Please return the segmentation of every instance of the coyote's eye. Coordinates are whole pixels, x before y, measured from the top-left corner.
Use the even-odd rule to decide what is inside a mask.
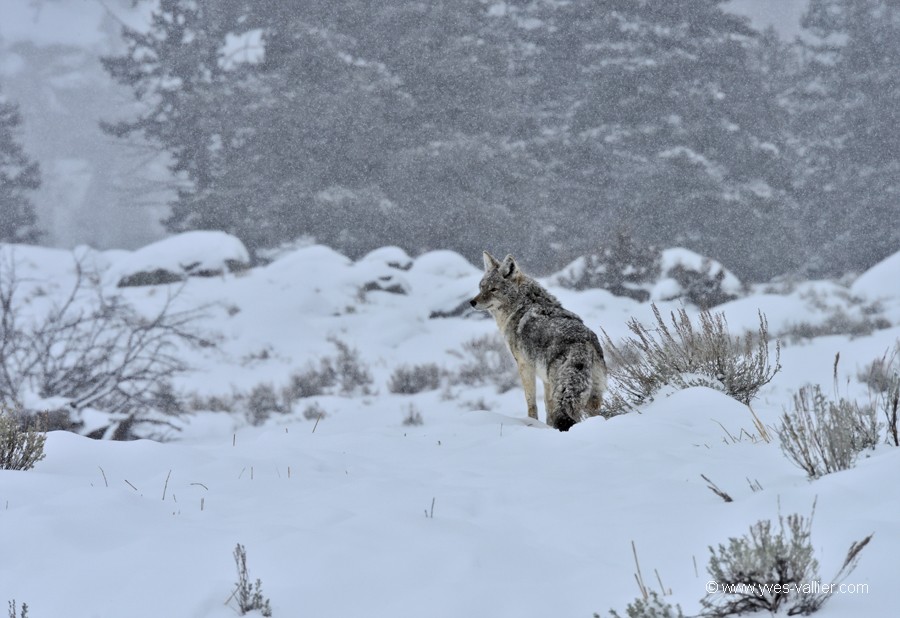
[[[495,287],[493,287],[488,290],[491,292],[498,292],[499,290],[499,288]]]

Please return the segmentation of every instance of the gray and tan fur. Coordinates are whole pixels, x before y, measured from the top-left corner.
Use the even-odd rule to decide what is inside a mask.
[[[501,262],[485,251],[484,256],[485,272],[479,286],[479,294],[469,302],[476,309],[487,311],[494,317],[516,361],[525,392],[528,416],[537,419],[536,393],[536,376],[543,381],[547,423],[560,431],[565,431],[587,416],[598,415],[607,382],[606,364],[599,341],[595,333],[585,325],[579,316],[565,309],[554,296],[520,270],[513,257],[509,255]]]

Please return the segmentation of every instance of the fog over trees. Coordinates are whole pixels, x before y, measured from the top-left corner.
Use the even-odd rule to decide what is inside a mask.
[[[898,85],[900,81],[900,6],[889,0],[810,0],[795,43],[755,27],[721,0],[428,1],[382,0],[144,0],[150,24],[122,24],[122,49],[103,55],[103,66],[137,101],[129,111],[102,119],[109,136],[147,143],[170,160],[172,196],[163,223],[166,230],[219,229],[237,235],[255,253],[307,236],[354,257],[389,243],[413,252],[450,248],[475,261],[483,248],[514,253],[535,272],[549,272],[579,255],[598,251],[625,233],[641,245],[684,246],[719,260],[748,281],[791,273],[825,277],[863,269],[900,248]]]

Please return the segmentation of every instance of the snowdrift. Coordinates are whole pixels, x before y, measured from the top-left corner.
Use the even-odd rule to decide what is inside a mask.
[[[216,345],[179,351],[191,368],[173,385],[199,402],[190,413],[174,420],[166,441],[100,442],[67,432],[49,433],[45,459],[29,472],[0,470],[0,601],[27,602],[30,616],[234,616],[234,546],[245,545],[251,580],[258,578],[276,616],[585,616],[620,611],[640,594],[635,582],[634,542],[645,582],[688,613],[696,613],[707,586],[708,547],[746,533],[751,524],[783,514],[808,514],[817,500],[812,532],[821,574],[827,578],[838,569],[851,542],[876,533],[849,580],[855,591],[834,595],[820,616],[888,616],[895,605],[892,580],[900,536],[900,488],[895,481],[900,449],[883,445],[861,457],[855,468],[811,481],[781,453],[777,440],[762,441],[749,409],[716,391],[696,387],[659,398],[635,413],[609,419],[593,418],[562,434],[525,418],[522,390],[442,380],[442,387],[410,395],[392,394],[386,385],[397,367],[434,362],[446,376],[468,361],[462,343],[496,332],[495,323],[471,312],[444,318],[475,292],[481,271],[454,253],[440,251],[411,258],[396,247],[379,250],[355,262],[321,245],[292,250],[267,266],[163,285],[116,288],[126,265],[172,267],[175,253],[77,251],[100,272],[103,286],[147,313],[177,287],[177,306],[206,308],[201,328]],[[773,334],[785,334],[781,371],[753,404],[753,411],[772,432],[795,390],[809,381],[831,386],[835,353],[841,353],[837,379],[840,395],[865,401],[869,390],[856,376],[900,338],[900,260],[896,255],[858,278],[850,288],[831,282],[802,282],[787,290],[762,285],[719,307],[736,333],[755,328],[762,310]],[[367,386],[342,395],[337,388],[305,399],[253,426],[241,410],[221,412],[203,405],[268,383],[277,394],[293,376],[338,353],[334,341],[346,343],[370,375]],[[5,246],[0,257],[15,261],[34,299],[62,298],[75,275],[73,254],[31,247]],[[592,327],[621,338],[632,315],[650,323],[650,305],[596,290],[551,289]],[[837,312],[851,320],[875,316],[883,320],[871,333],[788,337],[801,324],[824,328]],[[195,237],[187,246],[218,264],[241,254],[228,240]],[[728,504],[711,491],[703,474],[734,499]],[[679,301],[661,301],[663,313],[681,307]],[[314,404],[325,415],[305,418],[303,412]],[[22,309],[38,314],[42,303],[34,301]],[[416,411],[423,424],[403,424]]]

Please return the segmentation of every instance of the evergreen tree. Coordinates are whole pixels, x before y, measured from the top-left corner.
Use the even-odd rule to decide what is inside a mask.
[[[549,81],[545,88],[565,92],[564,125],[572,145],[566,162],[584,180],[596,179],[592,205],[573,219],[583,225],[593,212],[633,227],[640,238],[666,247],[681,244],[734,265],[742,276],[765,277],[771,265],[764,247],[785,217],[782,207],[790,178],[784,172],[785,139],[779,131],[784,110],[780,108],[755,55],[759,37],[744,18],[723,11],[721,0],[608,0],[600,3],[578,0],[568,3],[545,2],[539,20],[554,30],[545,44],[547,60],[556,68],[541,70]]]
[[[356,224],[375,240],[386,241],[383,218],[369,215],[383,203],[373,178],[404,106],[394,78],[384,66],[357,56],[354,41],[308,19],[305,3],[202,0],[162,0],[154,13],[150,32],[124,29],[128,50],[124,55],[103,60],[113,77],[134,89],[136,97],[149,103],[148,110],[137,119],[106,126],[107,130],[121,136],[138,130],[173,155],[172,173],[184,181],[165,224],[168,230],[221,229],[239,236],[252,251],[309,234],[342,250],[348,228]],[[250,55],[240,42],[242,38],[256,47]]]
[[[39,165],[28,158],[18,140],[17,131],[21,123],[21,117],[17,105],[7,101],[0,93],[0,242],[21,243],[36,243],[40,235],[37,225],[37,217],[32,203],[28,197],[28,192],[36,190],[40,185]]]
[[[772,261],[784,267],[786,260],[759,247],[781,228],[791,207],[781,108],[757,51],[759,38],[746,21],[723,12],[720,0],[515,0],[492,4],[477,0],[252,0],[160,0],[149,32],[125,31],[128,52],[106,60],[107,69],[148,105],[138,119],[106,127],[118,135],[140,130],[172,155],[172,170],[183,183],[166,224],[171,231],[201,228],[223,229],[240,236],[253,251],[307,234],[354,256],[381,244],[399,244],[412,251],[443,247],[457,249],[475,261],[485,247],[514,252],[540,270],[552,268],[610,238],[610,230],[627,224],[639,240],[666,246],[683,244],[724,261],[743,276],[768,276]],[[243,37],[260,49],[255,59],[241,60],[242,49],[233,43]]]
[[[813,264],[814,273],[830,275],[862,270],[900,249],[900,227],[896,224],[900,210],[900,117],[897,112],[897,103],[900,99],[900,5],[894,0],[812,0],[802,24],[815,38],[807,39],[806,81],[797,94],[801,110],[798,117],[798,130],[807,145],[805,162],[809,170],[801,180],[800,195],[807,208],[805,223],[814,243],[819,245],[817,262]]]
[[[239,13],[233,3],[210,0],[161,0],[152,14],[150,28],[145,31],[124,26],[122,35],[128,49],[123,55],[103,58],[103,65],[115,80],[131,88],[136,99],[144,104],[144,112],[132,120],[101,124],[105,131],[119,137],[140,133],[171,156],[170,168],[178,183],[177,205],[211,194],[216,179],[222,172],[222,150],[231,131],[238,128],[228,117],[239,108],[223,96],[232,76],[227,73],[228,59],[220,53],[228,33],[237,31]],[[218,204],[222,220],[210,228],[231,231],[229,204]]]

